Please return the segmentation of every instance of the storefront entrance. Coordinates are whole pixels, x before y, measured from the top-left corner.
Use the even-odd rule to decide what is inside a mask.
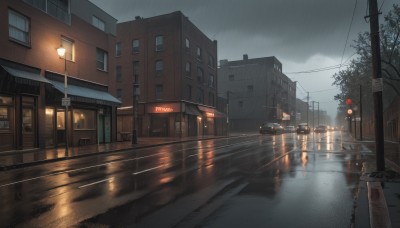
[[[153,115],[151,118],[151,136],[156,137],[164,137],[168,136],[168,116],[163,116]]]

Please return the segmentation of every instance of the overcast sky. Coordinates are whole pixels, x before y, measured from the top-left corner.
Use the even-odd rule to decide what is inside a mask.
[[[89,0],[121,22],[133,20],[136,15],[146,18],[180,10],[204,33],[211,39],[218,41],[218,59],[240,60],[245,53],[251,58],[274,56],[278,58],[282,64],[283,72],[294,81],[298,81],[297,97],[306,101],[306,92],[310,92],[310,101],[320,101],[320,109],[328,111],[334,121],[336,114],[337,103],[332,97],[340,92],[333,85],[332,75],[340,69],[308,73],[293,73],[333,66],[346,62],[355,52],[350,46],[356,38],[358,33],[369,31],[369,25],[364,18],[367,14],[367,0],[112,0]],[[399,4],[399,0],[377,0],[384,15],[395,3]],[[346,47],[345,46],[351,21],[352,23]],[[379,20],[383,23],[383,15]],[[354,16],[352,22],[352,17],[354,8]]]

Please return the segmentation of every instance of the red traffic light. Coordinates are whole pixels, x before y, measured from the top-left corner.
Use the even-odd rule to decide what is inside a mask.
[[[346,99],[346,104],[349,105],[353,104],[352,103],[352,100],[349,98]]]

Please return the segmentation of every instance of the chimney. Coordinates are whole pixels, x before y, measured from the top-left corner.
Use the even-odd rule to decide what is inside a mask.
[[[246,54],[243,55],[243,60],[248,60],[248,55]]]

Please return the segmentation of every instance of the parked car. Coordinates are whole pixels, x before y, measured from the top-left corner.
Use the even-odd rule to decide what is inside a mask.
[[[292,133],[296,132],[296,128],[293,126],[286,126],[284,129],[285,132],[288,133]]]
[[[297,128],[296,132],[299,134],[303,133],[304,134],[309,134],[310,132],[310,126],[309,128],[308,123],[300,123]]]
[[[263,123],[260,127],[260,133],[263,134],[282,134],[284,131],[283,127],[280,124],[276,123]]]
[[[321,125],[317,126],[314,130],[314,132],[319,133],[326,133],[328,131],[328,127],[324,125]]]

